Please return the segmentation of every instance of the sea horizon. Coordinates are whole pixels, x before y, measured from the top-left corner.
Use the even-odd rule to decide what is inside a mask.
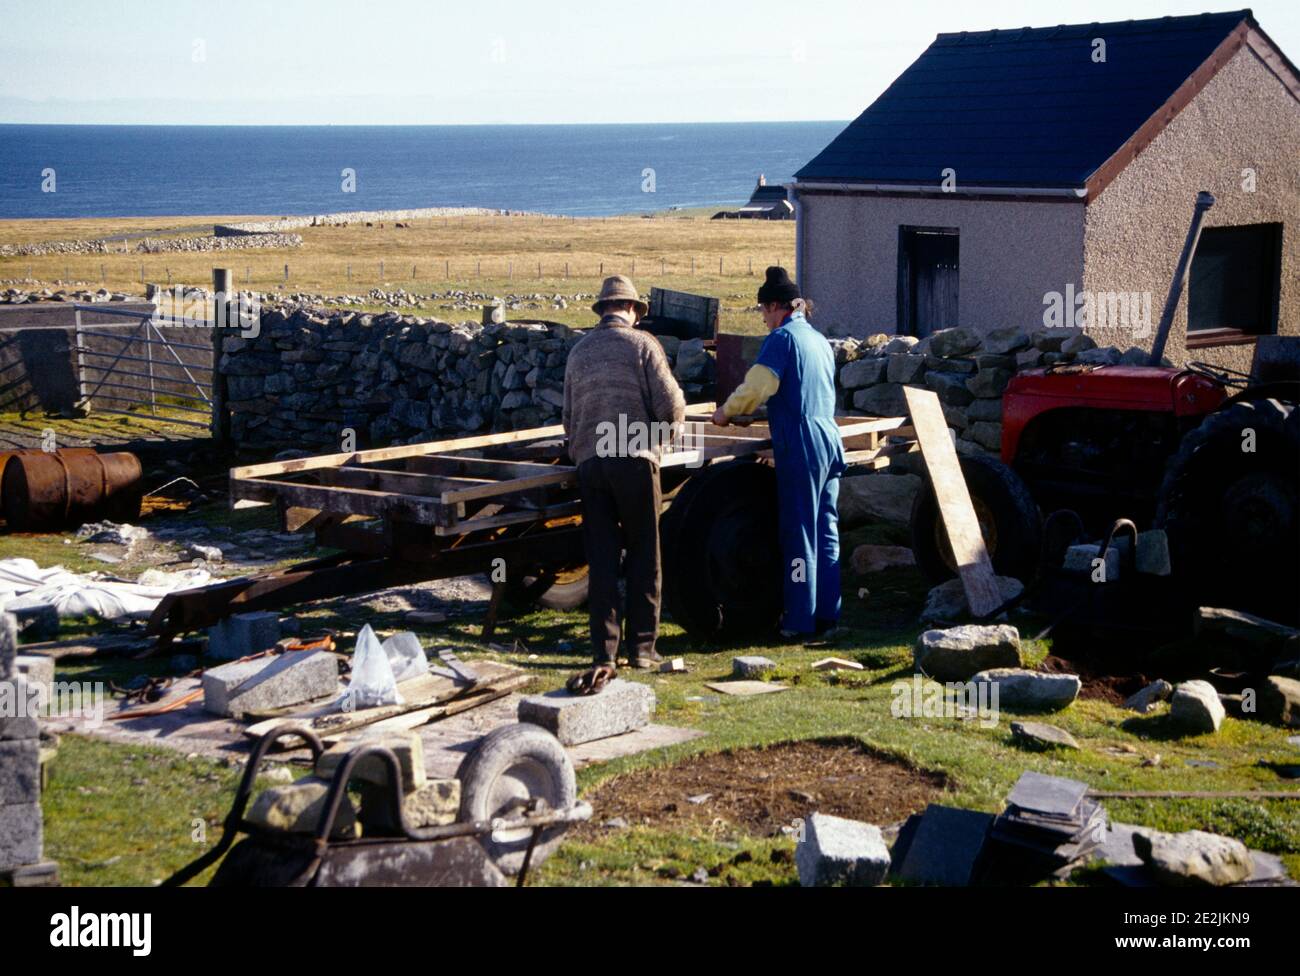
[[[196,216],[222,214],[292,215],[437,207],[474,207],[573,216],[601,216],[744,204],[761,173],[770,184],[786,182],[845,126],[844,121],[585,124],[493,123],[422,125],[208,125],[0,123],[0,219]]]

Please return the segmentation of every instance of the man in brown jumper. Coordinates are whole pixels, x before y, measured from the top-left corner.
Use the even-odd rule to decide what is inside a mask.
[[[595,669],[611,669],[594,682],[597,686],[616,669],[620,637],[618,581],[621,561],[626,583],[626,654],[632,667],[651,668],[662,660],[655,650],[659,618],[661,579],[658,525],[661,503],[658,463],[660,447],[665,446],[684,419],[684,398],[658,339],[633,327],[649,310],[628,278],[616,275],[605,280],[599,297],[592,307],[601,320],[571,351],[566,366],[563,417],[570,457],[577,466],[589,576],[590,627]]]

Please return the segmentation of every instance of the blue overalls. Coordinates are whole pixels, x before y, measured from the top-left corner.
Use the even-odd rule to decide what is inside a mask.
[[[767,401],[769,425],[773,442],[780,511],[779,532],[784,561],[784,607],[783,630],[802,634],[837,623],[841,609],[837,501],[840,476],[846,468],[843,445],[834,417],[836,395],[834,354],[827,340],[811,326],[800,312],[794,312],[766,337],[756,362],[774,371],[779,381],[779,390]]]

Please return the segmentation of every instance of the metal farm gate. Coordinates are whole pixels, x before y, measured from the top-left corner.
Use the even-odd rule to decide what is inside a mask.
[[[190,326],[182,321],[145,312],[78,304],[75,308],[75,348],[79,392],[77,406],[96,412],[165,419],[169,423],[211,429],[213,424],[214,349],[211,329]],[[83,322],[83,312],[135,321],[135,326]]]

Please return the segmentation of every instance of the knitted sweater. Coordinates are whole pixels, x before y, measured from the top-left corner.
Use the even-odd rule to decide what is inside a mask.
[[[671,431],[684,420],[685,399],[668,366],[667,358],[656,337],[635,329],[628,318],[615,312],[607,316],[572,348],[566,364],[562,421],[568,440],[570,457],[576,465],[596,456],[645,457],[657,462],[660,447],[666,446]]]

